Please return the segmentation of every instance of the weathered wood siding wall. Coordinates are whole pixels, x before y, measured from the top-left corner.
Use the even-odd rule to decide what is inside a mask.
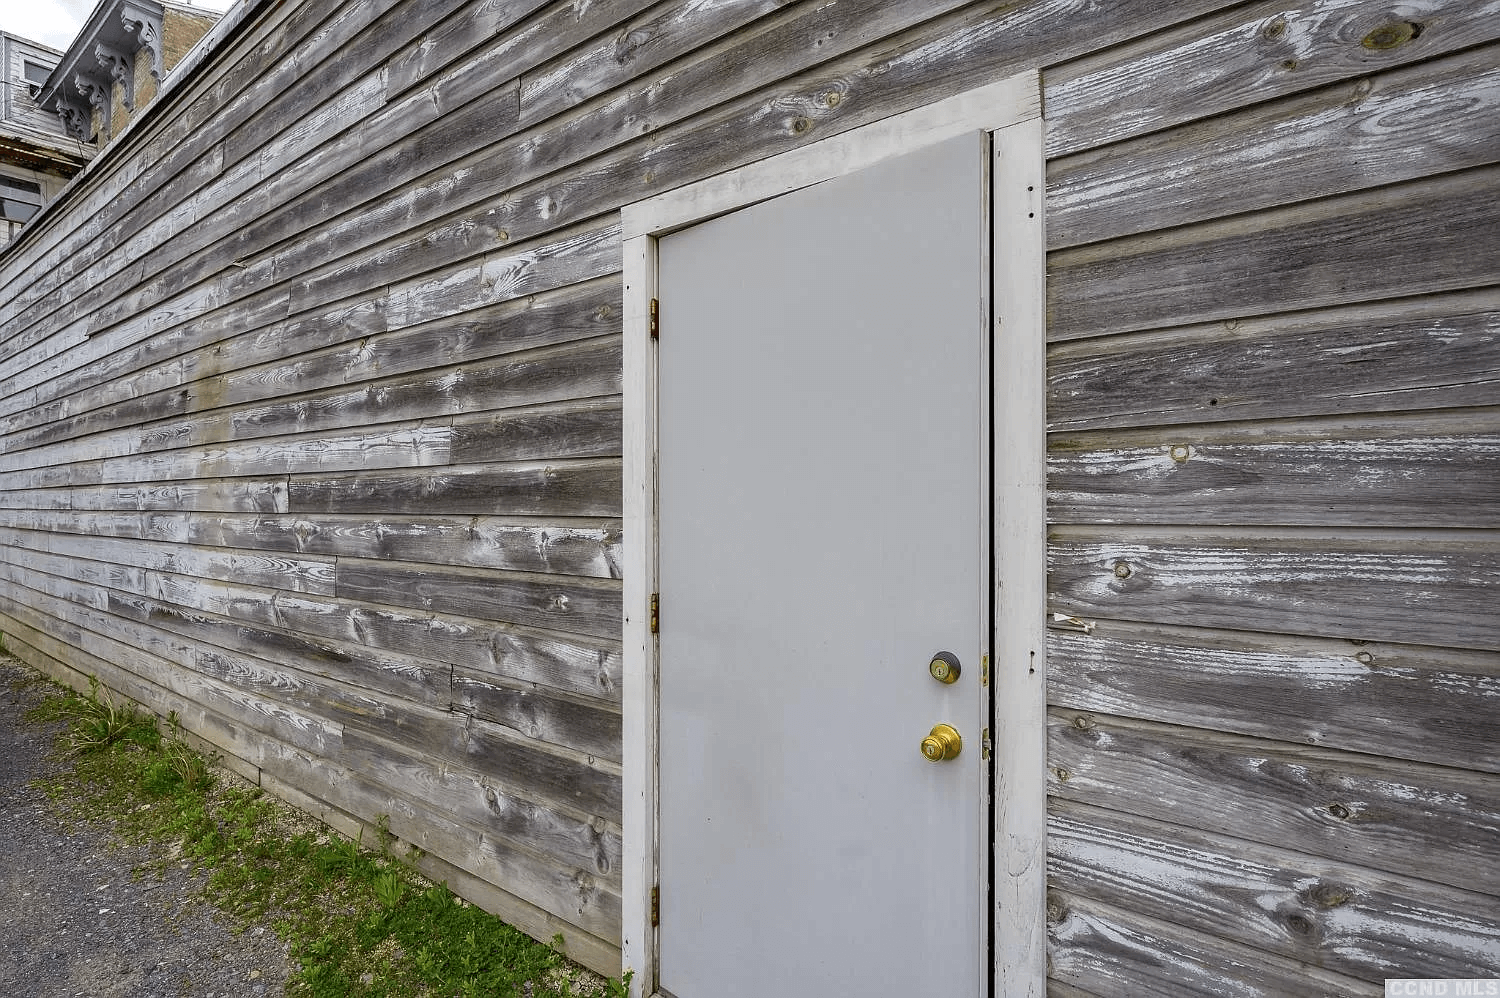
[[[1048,115],[1054,608],[1097,625],[1053,634],[1052,967],[1057,993],[1376,993],[1383,975],[1476,972],[1497,963],[1500,821],[1497,731],[1495,374],[1500,361],[1496,2],[1251,3],[682,0],[548,3],[543,0],[293,0],[265,6],[145,115],[0,266],[0,609],[11,650],[61,675],[88,673],[184,722],[262,784],[346,824],[376,820],[427,851],[427,869],[544,938],[561,929],[584,961],[609,968],[619,934],[619,208],[625,203],[1031,67],[1043,67]]]
[[[1050,608],[1098,624],[1092,633],[1050,632],[1049,910],[1054,978],[1093,994],[1381,995],[1383,978],[1500,975],[1500,577],[1500,171],[1500,4],[1402,3],[1245,4],[1048,73]]]

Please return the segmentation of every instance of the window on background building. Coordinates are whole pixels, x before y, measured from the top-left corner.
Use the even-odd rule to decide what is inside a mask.
[[[34,97],[50,74],[50,68],[30,61],[24,61],[24,76],[31,89]]]
[[[16,222],[24,222],[30,219],[40,208],[43,202],[41,185],[35,182],[0,175],[0,217],[7,221]]]

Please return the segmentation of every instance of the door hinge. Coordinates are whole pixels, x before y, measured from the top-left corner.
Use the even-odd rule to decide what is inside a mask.
[[[982,729],[981,736],[981,755],[982,759],[986,760],[990,759],[992,752],[992,745],[990,733],[990,729],[986,727]]]
[[[982,656],[981,665],[981,687],[987,687],[989,683],[989,656],[986,654]]]
[[[655,298],[651,298],[649,305],[649,334],[651,339],[655,340],[659,338],[659,300]]]
[[[659,886],[654,886],[651,891],[650,900],[650,923],[653,928],[659,926],[659,907],[660,897]]]
[[[650,597],[649,606],[649,627],[650,633],[655,634],[659,632],[659,594],[653,592]]]

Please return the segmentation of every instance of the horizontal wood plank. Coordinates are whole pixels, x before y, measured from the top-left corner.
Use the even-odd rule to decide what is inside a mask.
[[[1489,0],[1414,0],[1397,11],[1377,0],[1314,0],[1294,8],[1278,3],[1237,4],[1216,16],[1171,30],[1148,33],[1124,46],[1100,51],[1049,72],[1046,99],[1049,120],[1047,154],[1055,157],[1222,114],[1256,103],[1283,103],[1278,98],[1454,52],[1500,38]]]
[[[426,323],[619,272],[619,227],[610,224],[561,233],[534,246],[517,246],[489,256],[475,256],[439,275],[425,274],[392,286],[386,273],[377,274],[364,289],[379,292],[373,300],[329,307],[328,300],[313,296],[331,290],[305,281],[293,287],[239,299],[226,309],[230,277],[220,276],[215,287],[193,291],[63,354],[37,362],[0,381],[0,417],[45,402],[53,396],[93,388],[136,371],[176,359],[193,350],[210,347],[199,366],[198,377],[222,374],[223,338],[253,330],[245,339],[258,353],[240,356],[241,364],[269,361],[396,328]],[[338,277],[357,286],[366,279],[345,267]],[[287,321],[294,298],[308,311]],[[475,296],[476,281],[485,291]]]
[[[20,531],[0,527],[0,542],[11,550],[12,558],[46,559],[49,564],[89,561],[119,567],[268,586],[293,591],[332,595],[336,579],[333,559],[282,557],[210,548],[194,548],[183,545],[106,537]]]
[[[429,610],[604,637],[617,637],[621,626],[620,591],[618,585],[602,580],[565,581],[557,577],[513,575],[390,563],[340,559],[336,572],[338,597],[371,603]]]
[[[550,458],[619,457],[623,451],[621,403],[617,395],[583,402],[522,411],[507,411],[494,415],[471,416],[454,419],[450,453],[455,464],[476,464],[489,461],[532,460]],[[606,376],[613,383],[620,377],[620,366],[612,364]]]
[[[530,463],[443,467],[418,473],[377,473],[323,477],[294,476],[289,484],[289,503],[292,513],[387,514],[418,513],[488,515],[619,516],[622,490],[619,460],[562,460],[546,464]]]
[[[618,341],[535,360],[499,361],[448,369],[394,381],[378,381],[344,389],[153,424],[141,430],[124,430],[87,441],[103,457],[272,436],[342,430],[346,426],[418,422],[491,409],[507,409],[506,415],[490,418],[497,425],[490,438],[493,460],[516,460],[552,456],[597,456],[618,454],[617,429],[607,422],[601,427],[593,406],[573,407],[569,410],[511,411],[538,404],[609,395],[619,391]],[[51,449],[41,448],[23,456],[27,462],[44,461]]]
[[[348,686],[313,681],[292,671],[204,645],[171,643],[130,625],[113,628],[134,643],[126,645],[101,635],[109,627],[103,613],[79,607],[63,608],[63,601],[37,593],[32,600],[38,609],[25,611],[40,620],[48,612],[69,623],[58,645],[96,651],[144,646],[172,655],[169,668],[157,670],[172,690],[189,698],[208,695],[221,714],[239,718],[263,734],[279,735],[290,745],[325,754],[331,742],[310,736],[333,729],[341,743],[345,736],[358,730],[420,747],[420,751],[462,764],[477,757],[496,763],[485,770],[508,784],[588,815],[602,815],[617,823],[620,803],[618,766],[563,748],[548,749],[526,734],[464,714],[452,714],[408,701],[381,700]],[[152,651],[126,652],[122,661],[148,660]],[[0,593],[13,594],[21,590],[7,580],[0,580]],[[298,736],[287,739],[289,723]]]
[[[606,977],[618,977],[623,971],[621,949],[615,937],[605,938],[583,930],[572,922],[528,903],[493,883],[429,853],[414,858],[413,865],[435,883],[447,883],[453,891],[536,939],[554,942],[562,936],[562,947],[572,960]]]
[[[1049,793],[1057,798],[1226,835],[1267,846],[1471,891],[1500,894],[1500,779],[1438,766],[1394,766],[1376,756],[1309,748],[1302,745],[1129,720],[1092,711],[1054,708],[1048,718]]]
[[[1049,937],[1049,975],[1066,984],[1076,984],[1103,998],[1138,998],[1144,994],[1166,998],[1199,998],[1210,994],[1222,998],[1281,998],[1313,992],[1325,998],[1374,998],[1384,993],[1383,985],[1355,979],[1123,909],[1079,895],[1053,890],[1048,895]]]
[[[1500,527],[1500,408],[1450,414],[1443,418],[1222,425],[1206,429],[1178,427],[1163,431],[1051,436],[1048,451],[1048,516],[1055,523],[1132,523],[1234,525]]]
[[[235,601],[233,615],[312,635],[356,642],[384,650],[452,664],[458,668],[519,683],[529,683],[618,703],[622,671],[619,641],[536,631],[492,620],[284,594],[242,590]]]
[[[171,392],[171,402],[186,409],[180,416],[91,435],[83,445],[68,441],[0,456],[0,467],[6,470],[66,462],[84,454],[95,459],[274,436],[432,419],[495,408],[510,408],[613,394],[619,391],[619,342],[609,339],[552,349],[541,354],[493,359],[396,378],[367,381],[360,384],[241,407],[223,408],[220,398],[188,392]]]
[[[1492,123],[1500,112],[1500,51],[1491,45],[1383,74],[1361,77],[1356,84],[1325,88],[1198,124],[1053,162],[1048,168],[1047,233],[1049,248],[1060,248],[1204,221],[1488,164],[1500,159],[1500,142]]]
[[[420,37],[388,60],[393,95],[415,86],[447,67],[465,64],[464,56],[470,56],[476,47],[496,37],[504,38],[528,17],[547,4],[547,0],[510,0],[502,3],[452,5],[448,16],[434,19]]]
[[[1500,654],[1493,648],[1464,650],[1393,643],[1336,640],[1098,621],[1091,634],[1050,629],[1048,637],[1050,704],[1366,754],[1500,773],[1500,745],[1478,734],[1500,723]]]
[[[815,99],[791,99],[800,114],[789,114],[789,98],[780,94],[758,96],[729,111],[721,124],[693,123],[691,145],[669,131],[651,144],[646,179],[649,190],[697,179],[801,143],[810,137],[813,122],[849,117],[844,128],[954,92],[954,86],[931,75],[931,59],[950,60],[970,78],[985,72],[998,77],[1032,64],[1023,44],[1042,24],[1069,25],[1071,21],[1043,5],[1017,12],[1018,24],[971,12],[935,23],[931,30],[959,40],[931,52],[924,37],[903,38],[882,50],[862,54],[803,83]],[[550,230],[619,207],[623,192],[640,184],[642,149],[623,150],[610,164],[545,190],[513,189],[505,203],[487,206],[477,218],[457,220],[449,228],[457,240],[454,252],[472,255],[475,228],[511,239]],[[345,287],[379,288],[392,274],[414,273],[432,267],[434,255],[447,240],[428,232],[397,251],[407,264],[382,251],[357,263],[346,260],[304,287],[334,294],[327,281],[341,281]],[[551,164],[535,162],[543,136],[531,135],[522,141],[523,164],[517,165],[491,151],[458,167],[467,182],[461,189],[484,190],[581,161],[587,155],[571,138],[559,141]],[[1136,23],[1144,16],[1139,11],[1110,10],[1111,21],[1097,21],[1049,50],[1061,56],[1113,38],[1192,16],[1192,8],[1181,4],[1149,14],[1151,24]],[[414,205],[392,200],[379,210],[408,223],[417,215]],[[358,219],[360,244],[367,244],[369,231],[384,231],[377,218]],[[388,167],[366,179],[347,178],[365,197]],[[305,266],[278,259],[266,272],[297,272]],[[901,93],[898,106],[880,105],[882,93]],[[819,52],[827,38],[810,30],[812,52]],[[852,93],[871,88],[865,99],[853,100]],[[722,75],[722,63],[714,63],[713,75]],[[865,24],[856,17],[851,22],[864,32]],[[926,88],[921,92],[902,92],[903,87]],[[630,124],[627,136],[640,131]],[[579,196],[583,190],[599,196]]]
[[[597,703],[585,703],[560,697],[543,690],[525,689],[497,682],[488,676],[455,670],[452,687],[455,708],[520,732],[536,740],[569,747],[618,764],[621,760],[623,739],[619,709],[606,709]]]
[[[1058,341],[1446,291],[1500,284],[1500,200],[1469,196],[1500,184],[1500,168],[1482,168],[1174,230],[1049,253],[1049,338]]]
[[[75,605],[50,595],[33,597],[34,607],[76,627],[71,637],[82,649],[115,641],[171,664],[163,684],[179,691],[200,689],[222,701],[218,712],[234,719],[247,708],[257,714],[242,721],[268,735],[267,724],[284,726],[286,714],[347,730],[362,727],[377,731],[399,728],[408,713],[426,699],[445,711],[450,703],[448,669],[424,683],[415,663],[372,662],[354,663],[351,655],[342,655],[346,667],[336,679],[325,678],[340,661],[325,648],[314,668],[320,675],[301,669],[302,661],[293,656],[265,657],[268,651],[288,652],[294,643],[284,639],[239,653],[202,640],[208,624],[201,615],[181,612],[159,602],[148,603],[146,612],[123,617],[112,616],[115,609],[132,609],[121,599],[98,609]],[[61,588],[23,572],[5,571],[6,577],[18,577],[21,584]]]
[[[620,331],[619,281],[607,279],[568,287],[417,326],[362,337],[311,352],[269,357],[259,335],[243,334],[75,394],[51,400],[1,419],[0,451],[20,450],[74,437],[194,412],[287,396],[430,369],[438,356],[451,365]]]
[[[1139,527],[1127,536],[1070,528],[1055,530],[1048,547],[1050,604],[1054,610],[1074,615],[1159,624],[1208,627],[1485,650],[1495,648],[1494,609],[1500,597],[1496,542],[1326,535],[1313,537],[1169,533],[1147,538]]]
[[[65,492],[56,506],[37,503],[35,493],[0,494],[0,507],[12,510],[4,521],[17,530],[131,539],[299,555],[380,559],[452,566],[619,579],[621,572],[621,536],[618,521],[606,520],[541,523],[494,517],[361,517],[178,513],[174,512],[79,511],[69,503]]]
[[[582,753],[540,743],[507,727],[471,715],[443,713],[411,706],[400,715],[399,724],[383,734],[434,761],[445,760],[484,773],[513,788],[524,787],[526,796],[549,803],[584,817],[601,817],[618,825],[621,800],[620,769],[616,764]]]
[[[61,522],[86,525],[97,520],[93,513],[128,511],[143,513],[193,511],[250,513],[267,516],[287,512],[286,478],[245,479],[166,482],[144,486],[85,486],[45,491],[33,488],[19,488],[0,491],[0,508],[19,510],[72,510],[76,515],[55,518],[48,527],[35,529],[66,529]],[[18,527],[25,526],[21,519],[7,521]],[[86,526],[82,533],[101,532]],[[119,536],[149,536],[123,533]]]
[[[680,55],[699,51],[720,37],[737,31],[749,34],[747,27],[755,19],[792,5],[795,0],[732,0],[706,8],[692,0],[674,0],[666,4],[637,4],[630,17],[581,46],[521,76],[519,98],[522,121],[531,122],[550,117],[592,97],[642,77]]]
[[[1471,292],[1190,326],[1160,332],[1054,344],[1049,350],[1047,417],[1054,431],[1436,409],[1493,404],[1500,390],[1500,288],[1490,287]]]
[[[1096,808],[1054,800],[1048,815],[1048,879],[1057,891],[1093,899],[1222,938],[1228,938],[1332,972],[1377,983],[1389,978],[1466,978],[1486,976],[1500,963],[1500,925],[1494,898],[1304,856],[1180,826],[1170,826]]]
[[[548,123],[455,163],[451,175],[435,182],[411,182],[424,169],[424,152],[452,143],[425,134],[416,137],[421,148],[410,151],[399,141],[348,167],[318,193],[317,205],[391,189],[359,215],[333,220],[314,245],[303,242],[280,245],[283,231],[307,214],[308,206],[296,199],[240,232],[235,256],[249,259],[258,246],[277,243],[274,257],[248,263],[245,273],[262,282],[327,264],[329,255],[368,247],[391,227],[418,228],[409,238],[391,240],[357,264],[374,275],[410,274],[471,255],[477,238],[504,245],[619,207],[636,176],[639,148],[626,149],[586,177],[535,180],[635,140],[641,133],[640,115],[649,114],[656,130],[759,86],[756,67],[775,61],[801,67],[848,53],[874,39],[960,4],[955,0],[912,8],[871,0],[810,8],[798,4],[772,27],[733,40],[727,53],[695,53],[671,73],[644,85],[638,80],[590,113]],[[410,54],[421,66],[442,64],[429,44],[430,38]],[[476,198],[476,192],[507,187],[510,195],[500,204]],[[721,9],[696,7],[684,31]],[[617,16],[621,8],[585,10],[585,18]],[[460,210],[464,215],[433,227],[420,228]],[[452,129],[472,142],[475,127]],[[472,16],[485,21],[493,15],[475,12]],[[447,128],[447,115],[432,126]],[[462,39],[472,45],[483,34]],[[393,65],[392,79],[404,70]]]
[[[104,607],[112,615],[232,652],[282,664],[315,679],[330,679],[381,695],[422,704],[439,709],[450,709],[453,697],[451,667],[352,644],[329,641],[232,620],[136,594],[110,593]]]
[[[513,734],[505,727],[473,717],[465,734],[464,750],[469,765],[502,777],[509,773],[518,783],[523,777],[528,786],[545,786],[548,798],[616,823],[620,820],[622,791],[619,767],[604,760],[581,756],[571,760],[556,752],[542,752],[537,743]]]
[[[497,835],[532,851],[588,872],[604,885],[619,889],[620,835],[618,826],[596,815],[586,817],[542,803],[491,774],[448,763],[442,765],[400,743],[357,732],[350,736],[339,761],[371,773],[383,770],[400,774],[392,781],[409,799],[438,809],[457,822]]]
[[[446,465],[452,424],[445,419],[365,428],[357,427],[318,436],[289,436],[193,446],[138,455],[116,454],[96,460],[86,460],[87,440],[67,445],[74,463],[34,466],[35,457],[20,456],[10,461],[1,459],[0,490],[44,486],[142,483],[165,480],[230,477],[240,474],[257,477],[322,472],[354,471],[367,468],[414,468]]]

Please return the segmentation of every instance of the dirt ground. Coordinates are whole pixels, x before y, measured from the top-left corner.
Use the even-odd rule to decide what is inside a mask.
[[[14,659],[0,659],[0,842],[5,843],[0,868],[0,995],[22,998],[274,998],[283,996],[288,967],[286,948],[268,927],[259,926],[237,935],[215,920],[211,908],[194,901],[195,881],[180,867],[168,862],[163,873],[136,873],[151,856],[143,849],[113,849],[102,829],[71,826],[30,782],[58,765],[48,757],[53,732],[25,722],[22,716],[42,695],[26,682],[36,674]]]

